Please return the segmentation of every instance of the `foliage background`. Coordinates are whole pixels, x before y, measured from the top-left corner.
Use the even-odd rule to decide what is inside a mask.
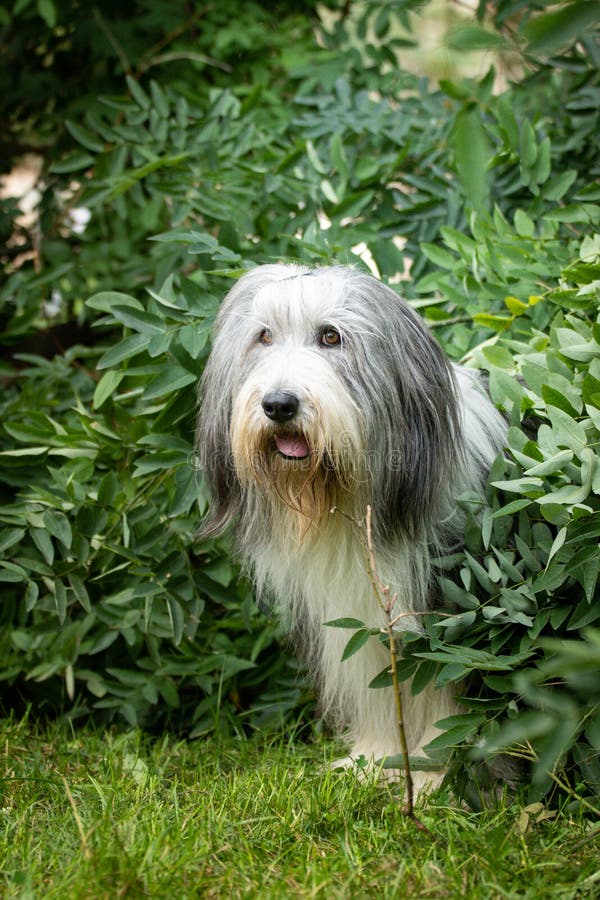
[[[403,675],[414,675],[414,686],[470,678],[465,714],[449,721],[436,749],[457,748],[454,778],[466,793],[472,758],[509,745],[535,762],[532,793],[545,794],[558,777],[592,805],[600,792],[598,576],[600,382],[598,145],[600,98],[597,2],[570,0],[546,12],[545,4],[479,3],[472,16],[457,18],[444,39],[448,63],[465,53],[483,53],[483,77],[469,80],[449,71],[436,85],[407,70],[404,57],[419,29],[415,2],[312,5],[225,2],[217,9],[193,3],[88,6],[71,0],[20,1],[0,8],[4,113],[3,155],[7,171],[19,153],[35,150],[43,159],[35,216],[25,221],[10,195],[2,201],[0,226],[6,239],[0,300],[2,378],[0,674],[5,708],[33,700],[40,711],[181,728],[194,735],[272,725],[297,714],[311,698],[269,618],[255,609],[248,586],[238,581],[227,540],[195,544],[193,537],[206,500],[193,449],[196,385],[209,349],[212,318],[232,279],[250,265],[280,258],[367,265],[395,286],[422,312],[451,357],[488,370],[492,395],[512,421],[507,454],[493,466],[486,504],[469,496],[466,551],[440,563],[440,599],[454,614],[430,619],[426,638],[404,635]]]

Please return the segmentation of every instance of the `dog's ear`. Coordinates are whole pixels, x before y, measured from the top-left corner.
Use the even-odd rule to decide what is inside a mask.
[[[419,317],[409,306],[394,295],[386,341],[385,376],[392,381],[380,394],[380,410],[372,425],[379,431],[374,444],[385,447],[373,480],[374,508],[378,511],[382,528],[391,533],[403,532],[415,537],[425,537],[434,526],[439,531],[440,518],[449,515],[448,504],[460,451],[461,428],[460,411],[451,363]]]
[[[228,318],[227,305],[235,292],[240,290],[238,281],[225,299],[218,317],[213,346],[199,388],[200,410],[196,432],[196,446],[201,470],[210,494],[210,505],[207,513],[201,523],[198,533],[199,538],[214,537],[222,533],[237,518],[241,503],[241,488],[235,471],[229,434],[229,423],[231,415],[234,359],[227,349],[227,336],[224,332]]]
[[[230,445],[228,423],[222,397],[218,398],[215,407],[212,392],[205,379],[201,388],[203,397],[196,435],[196,442],[202,474],[210,493],[210,506],[200,525],[197,536],[202,539],[217,536],[225,531],[236,518],[240,510],[241,490],[235,471]]]
[[[200,386],[200,399],[201,405],[196,436],[196,442],[201,468],[212,498],[209,510],[200,526],[199,534],[202,538],[220,534],[238,517],[242,509],[243,491],[236,474],[229,433],[232,402],[233,386],[239,373],[240,360],[239,352],[246,339],[247,309],[258,290],[273,281],[280,280],[289,274],[290,267],[278,265],[264,265],[250,270],[236,281],[224,299],[217,318],[212,350]]]

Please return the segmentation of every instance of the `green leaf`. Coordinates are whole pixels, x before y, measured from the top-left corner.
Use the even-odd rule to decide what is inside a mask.
[[[457,746],[465,741],[466,738],[476,733],[479,729],[486,719],[484,714],[477,712],[463,714],[454,716],[436,722],[436,728],[442,729],[444,733],[435,738],[426,745],[425,750],[429,753],[449,747]]]
[[[342,655],[341,661],[344,661],[352,656],[361,649],[371,636],[371,632],[366,629],[360,629],[354,633],[347,643]]]
[[[544,486],[542,479],[535,477],[524,477],[510,480],[501,480],[492,482],[493,486],[507,492],[536,495]],[[528,501],[518,501],[523,505],[518,508],[523,508],[527,505]],[[518,507],[514,507],[510,512],[514,511]]]
[[[306,150],[308,159],[315,171],[322,175],[327,174],[327,170],[322,163],[316,150],[314,144],[311,140],[306,140]]]
[[[3,560],[0,560],[0,582],[16,583],[26,581],[28,577],[28,572],[23,567],[11,562]]]
[[[420,245],[422,251],[435,265],[445,269],[451,270],[455,268],[458,261],[457,257],[444,248],[437,245],[425,242]]]
[[[71,573],[68,577],[69,583],[79,603],[87,613],[91,613],[93,611],[87,590],[82,580],[75,573]]]
[[[497,119],[499,125],[507,140],[509,147],[516,151],[519,149],[520,133],[520,129],[519,124],[515,116],[508,94],[501,94],[496,100],[493,106],[492,110]]]
[[[520,140],[520,159],[523,167],[530,168],[535,162],[537,158],[538,150],[534,129],[529,121],[526,119],[521,123]]]
[[[493,518],[496,519],[511,515],[524,509],[531,505],[532,501],[528,499],[521,499],[519,500],[515,500],[510,502],[493,513]],[[495,486],[498,486],[498,483],[494,483]]]
[[[533,465],[525,470],[526,476],[539,476],[557,473],[561,471],[573,458],[573,451],[569,450],[562,450],[540,463]]]
[[[335,169],[346,179],[349,173],[348,167],[348,163],[341,134],[339,132],[335,132],[331,139],[330,150],[331,161]]]
[[[70,523],[66,516],[62,513],[56,510],[47,510],[43,515],[43,521],[48,533],[58,540],[68,549],[72,546],[72,531]]]
[[[116,305],[111,307],[111,312],[114,317],[125,326],[141,333],[150,335],[163,334],[166,328],[164,321],[157,316],[142,310],[137,309],[130,306],[122,306]]]
[[[553,210],[551,210],[544,214],[544,218],[548,220],[569,223],[581,222],[589,225],[598,221],[600,214],[600,209],[597,205],[588,203],[571,203]]]
[[[516,209],[514,216],[514,221],[517,234],[526,237],[531,237],[534,235],[535,227],[533,220],[521,209]]]
[[[554,439],[557,445],[566,447],[577,451],[586,446],[587,441],[585,428],[582,424],[577,422],[569,415],[557,407],[552,406],[548,406],[547,410],[552,426]]]
[[[507,330],[511,325],[513,321],[513,317],[508,317],[485,313],[477,313],[472,317],[475,323],[499,332]]]
[[[592,604],[600,573],[600,555],[595,555],[583,566],[581,575],[578,578],[584,589],[588,603]]]
[[[455,628],[463,630],[462,629],[470,627],[476,620],[477,614],[475,609],[471,609],[456,615],[443,618],[434,624],[436,628],[447,629]],[[479,603],[477,603],[477,607],[479,607]]]
[[[173,639],[176,646],[180,644],[183,636],[185,621],[183,610],[179,602],[174,598],[169,595],[167,598],[167,607],[171,624]],[[242,668],[247,668],[245,664]],[[238,671],[243,670],[238,668]]]
[[[203,567],[203,571],[213,580],[225,587],[230,586],[235,573],[231,562],[227,559],[221,559],[212,562]]]
[[[136,478],[145,476],[154,472],[162,470],[173,470],[179,466],[185,465],[188,461],[189,451],[173,450],[165,450],[157,453],[149,454],[136,461],[135,467],[132,473],[132,477]],[[207,572],[207,566],[203,570]]]
[[[536,548],[530,548],[517,532],[514,537],[517,548],[521,557],[525,562],[531,572],[536,573],[542,569],[541,564],[535,552]]]
[[[45,560],[50,565],[52,565],[54,558],[54,547],[51,539],[48,533],[45,529],[37,527],[33,527],[30,531],[31,536],[36,546]]]
[[[515,363],[514,358],[506,347],[495,344],[482,348],[482,352],[488,362],[497,367],[504,369],[513,370]]]
[[[451,136],[451,141],[457,173],[466,195],[474,209],[479,210],[485,206],[489,192],[489,183],[487,173],[487,169],[491,156],[491,147],[477,109],[467,108],[457,114]]]
[[[470,52],[480,50],[500,50],[506,47],[506,43],[504,37],[497,32],[488,30],[478,25],[472,24],[460,24],[450,28],[446,38],[449,49],[459,52]]]
[[[44,20],[49,29],[53,29],[57,23],[57,12],[53,0],[37,0],[37,8],[40,15]]]
[[[138,300],[131,296],[126,294],[114,291],[103,291],[95,294],[86,301],[86,305],[91,309],[100,311],[111,314],[114,306],[125,307],[129,307],[134,309],[143,310],[143,306]]]
[[[51,448],[47,447],[18,447],[14,450],[4,450],[0,451],[0,456],[40,456],[45,453]]]
[[[569,169],[555,175],[546,182],[543,193],[545,199],[549,201],[558,201],[565,195],[573,184],[577,177],[577,171],[573,169]]]
[[[95,153],[101,153],[104,149],[104,144],[94,135],[88,130],[74,122],[67,119],[65,123],[66,128],[75,139],[79,143],[87,149]]]
[[[557,509],[557,516],[553,517],[552,510],[547,509],[557,506],[571,506],[582,503],[587,499],[589,492],[589,487],[586,485],[580,485],[574,484],[561,487],[544,496],[537,498],[536,501],[548,519],[556,524],[560,524],[564,518],[563,512]]]
[[[54,601],[59,623],[64,624],[66,618],[67,606],[67,594],[65,586],[63,582],[60,578],[56,578],[53,585]]]
[[[151,105],[150,99],[146,93],[135,79],[128,75],[126,75],[126,83],[133,98],[140,107],[144,110],[148,110]]]
[[[197,376],[177,364],[173,363],[165,367],[157,377],[151,381],[144,391],[144,396],[146,400],[151,400],[179,390],[184,387],[197,381]]]
[[[341,618],[325,622],[323,626],[351,629],[364,629],[365,623],[357,619],[356,618],[345,618]]]
[[[520,407],[524,396],[524,392],[522,387],[518,380],[504,371],[497,369],[491,369],[490,374],[489,389],[491,397],[496,404],[509,408],[513,403]]]
[[[438,582],[441,588],[445,600],[449,603],[460,608],[468,610],[474,610],[478,608],[480,604],[477,598],[468,591],[462,588],[450,579],[444,576],[438,576]]]
[[[123,379],[125,373],[118,370],[110,370],[104,373],[97,385],[94,394],[92,404],[94,409],[100,409],[105,402],[115,391]]]
[[[545,183],[550,176],[552,160],[551,157],[551,144],[549,138],[545,137],[541,142],[538,148],[538,154],[535,166],[532,171],[532,177],[535,184],[540,185]]]
[[[597,25],[600,20],[600,4],[594,0],[577,0],[562,5],[562,7],[554,11],[535,16],[524,28],[523,35],[528,43],[526,49],[527,53],[540,54],[549,54],[572,43],[589,28]]]
[[[463,680],[468,675],[471,669],[470,667],[461,663],[449,663],[449,664],[441,666],[435,681],[435,685],[439,688],[451,683]]]
[[[133,357],[143,352],[148,348],[150,341],[150,336],[142,334],[134,334],[125,338],[114,347],[105,352],[98,361],[97,368],[101,369],[110,367]]]
[[[196,325],[189,324],[183,327],[179,332],[179,339],[185,349],[193,359],[198,359],[207,344],[209,332],[207,328],[203,328]]]
[[[481,535],[483,546],[485,550],[489,549],[492,535],[494,522],[493,521],[493,512],[490,506],[486,506],[483,511],[481,522]]]
[[[442,772],[446,769],[446,765],[443,761],[429,759],[425,757],[421,757],[409,756],[409,764],[411,772]],[[404,764],[404,758],[401,753],[383,757],[382,769],[398,769],[403,770]],[[378,760],[375,762],[379,763],[382,761]]]
[[[542,397],[548,406],[554,406],[559,408],[573,419],[581,413],[581,400],[578,392],[569,390],[569,394],[573,401],[573,403],[566,395],[556,388],[550,385],[545,385],[542,389]]]
[[[24,528],[12,528],[10,529],[6,529],[0,532],[0,554],[4,554],[7,550],[15,544],[20,542],[24,536],[26,532]]]
[[[56,174],[67,174],[89,168],[95,163],[95,158],[88,153],[74,152],[59,160],[53,162],[50,167],[50,172]]]
[[[150,83],[150,88],[153,108],[158,112],[160,116],[164,118],[168,117],[170,111],[167,96],[160,86],[156,81],[152,80]]]
[[[37,583],[29,580],[25,594],[25,608],[27,612],[31,612],[35,608],[39,595],[39,589]]]
[[[551,547],[546,566],[546,571],[547,571],[552,559],[561,548],[564,544],[567,536],[567,528],[563,526],[559,531],[556,536]]]

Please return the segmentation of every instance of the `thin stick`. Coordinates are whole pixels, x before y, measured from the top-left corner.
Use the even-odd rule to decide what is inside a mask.
[[[398,728],[406,782],[406,805],[405,810],[407,815],[412,818],[414,814],[414,789],[404,721],[402,695],[398,679],[396,653],[396,645],[392,627],[388,621],[386,632],[387,633],[391,667],[392,684],[395,702]]]
[[[396,595],[390,600],[390,587],[383,586],[377,574],[372,536],[372,510],[369,504],[366,511],[366,533],[370,575],[379,604],[382,608],[386,617],[385,632],[387,636],[390,657],[392,684],[396,710],[396,716],[402,754],[406,786],[406,813],[411,819],[414,814],[414,790],[406,734],[401,690],[398,678],[396,655],[396,643],[392,625],[392,617],[391,613],[396,599]],[[387,602],[382,601],[381,593],[386,598]]]
[[[406,800],[404,812],[417,828],[435,842],[435,836],[414,813],[414,788],[405,727],[402,694],[398,677],[396,650],[396,638],[394,632],[394,627],[400,619],[406,616],[431,615],[431,611],[423,612],[405,612],[392,615],[397,599],[397,594],[391,595],[390,587],[383,584],[377,573],[372,534],[372,508],[367,504],[365,522],[357,522],[354,518],[335,506],[329,510],[332,515],[338,513],[346,517],[357,529],[366,531],[366,552],[367,572],[376,599],[385,616],[385,626],[380,629],[387,637],[390,660],[390,668],[398,728],[406,787]]]
[[[394,632],[394,625],[398,620],[399,616],[393,617],[393,611],[397,598],[396,594],[392,595],[389,586],[383,584],[378,576],[376,567],[372,536],[372,512],[371,507],[367,506],[365,521],[369,570],[369,576],[374,589],[375,596],[384,613],[386,620],[385,626],[382,630],[387,636],[390,659],[390,667],[398,730],[402,756],[406,787],[406,799],[404,812],[417,828],[427,834],[430,838],[435,839],[425,824],[418,819],[414,812],[414,788],[404,718],[402,694],[398,677],[396,650],[396,640]]]
[[[63,782],[69,803],[72,809],[75,820],[80,836],[83,855],[85,859],[90,859],[90,854],[89,847],[83,825],[82,821],[66,778],[61,774],[61,778]]]

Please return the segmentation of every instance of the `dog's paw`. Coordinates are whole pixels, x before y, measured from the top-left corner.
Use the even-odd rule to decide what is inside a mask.
[[[412,771],[411,774],[413,786],[413,791],[415,798],[421,800],[439,788],[445,776],[445,771]]]
[[[367,757],[361,753],[354,755],[350,755],[336,760],[330,765],[334,771],[350,771],[360,779],[375,777],[384,782],[400,782],[404,780],[404,771],[399,768],[383,768],[381,756],[378,760],[373,756]],[[423,799],[436,790],[441,784],[445,775],[445,771],[426,771],[412,770],[411,774],[414,798]]]
[[[348,756],[334,760],[331,764],[331,768],[335,770],[348,770],[365,771],[372,767],[372,763],[362,755],[356,756],[356,757],[348,755]]]

